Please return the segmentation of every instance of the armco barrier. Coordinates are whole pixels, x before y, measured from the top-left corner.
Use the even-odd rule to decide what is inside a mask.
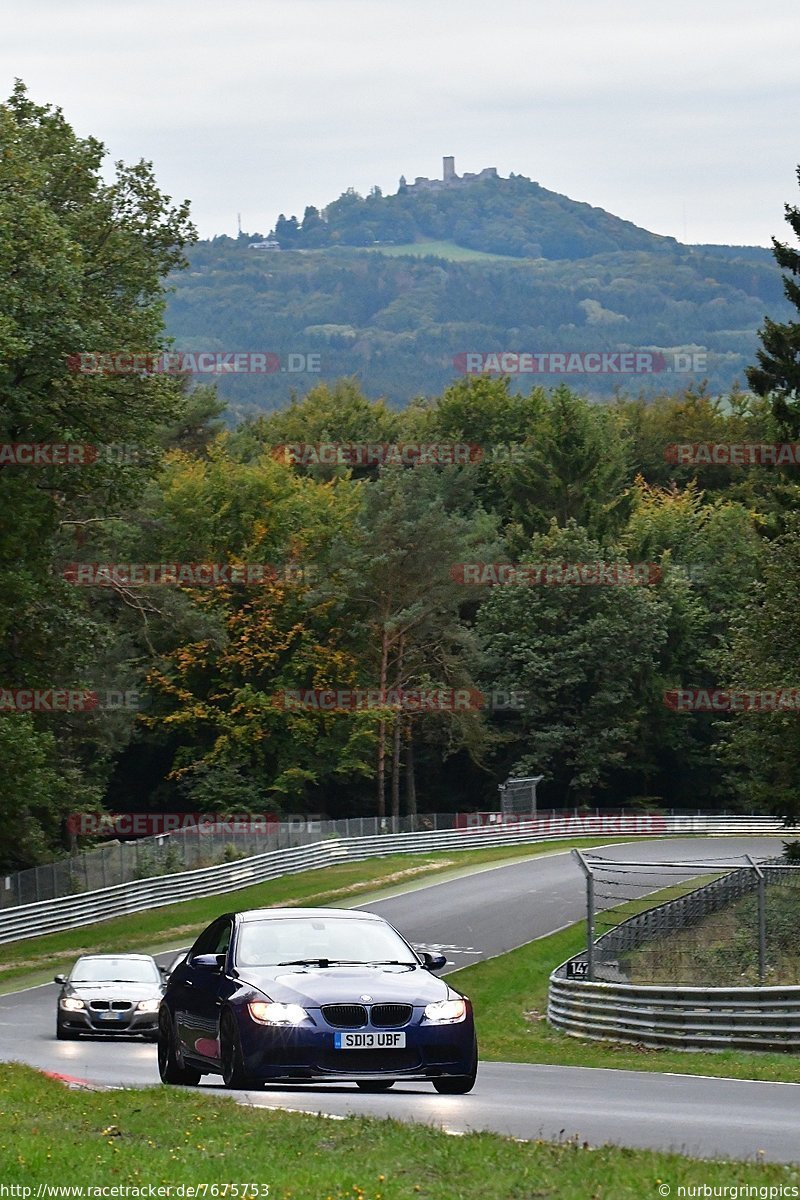
[[[500,822],[445,831],[379,835],[367,837],[335,838],[313,844],[265,853],[230,863],[122,884],[94,891],[21,906],[0,912],[0,943],[50,933],[201,896],[224,894],[278,877],[343,862],[390,854],[428,852],[532,843],[588,836],[616,837],[700,834],[760,835],[781,833],[783,825],[775,818],[647,815],[606,817],[600,816],[567,816],[506,823]]]
[[[571,980],[559,975],[565,964],[551,975],[547,1016],[550,1023],[566,1033],[585,1039],[633,1042],[649,1046],[694,1049],[800,1050],[800,987],[749,987],[735,988],[665,987]]]
[[[587,965],[585,952],[556,967],[549,980],[547,1019],[555,1027],[577,1038],[630,1042],[655,1047],[675,1047],[686,1050],[736,1048],[793,1052],[800,1050],[800,986],[716,987],[676,985],[633,984],[623,979],[616,960],[629,951],[688,926],[756,889],[761,874],[766,885],[778,882],[799,867],[762,864],[758,873],[753,867],[732,870],[700,888],[631,917],[597,939],[593,946],[594,978],[577,977],[575,964]]]

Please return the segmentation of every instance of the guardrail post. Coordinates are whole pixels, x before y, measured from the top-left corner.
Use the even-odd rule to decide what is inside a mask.
[[[758,946],[759,968],[759,982],[763,985],[766,978],[766,897],[765,875],[763,871],[748,853],[746,857],[757,874],[758,880]]]
[[[595,926],[594,879],[593,874],[582,852],[573,848],[572,853],[578,861],[586,877],[587,923],[587,980],[594,981],[594,948]]]

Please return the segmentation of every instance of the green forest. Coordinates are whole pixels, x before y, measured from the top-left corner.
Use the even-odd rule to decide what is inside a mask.
[[[403,408],[411,398],[436,396],[461,376],[460,357],[467,352],[580,352],[648,350],[664,354],[667,369],[656,373],[515,376],[513,391],[567,383],[593,398],[654,396],[704,384],[716,395],[744,385],[765,311],[783,321],[789,314],[777,265],[766,247],[689,246],[645,231],[604,211],[550,192],[520,175],[431,192],[405,192],[383,197],[377,188],[364,199],[351,190],[320,212],[309,205],[302,220],[281,215],[270,233],[280,252],[251,249],[262,234],[200,241],[188,250],[189,267],[171,277],[165,322],[177,348],[187,351],[267,351],[279,357],[283,368],[269,374],[223,374],[218,383],[232,422],[279,407],[317,383],[353,377],[366,396]],[[676,353],[698,357],[675,360]]]
[[[771,261],[643,243],[585,211],[585,245],[569,224],[542,227],[539,249],[596,256],[592,298],[635,321],[664,320],[664,344],[686,344],[696,310],[714,311],[717,330],[753,329],[750,382],[719,392],[701,381],[597,402],[574,381],[549,384],[486,376],[444,379],[434,391],[389,352],[413,322],[435,357],[480,336],[477,313],[508,326],[533,267],[421,262],[362,249],[264,254],[227,240],[197,244],[188,206],[163,195],[146,161],[104,175],[102,144],[76,135],[59,109],[34,103],[20,84],[0,110],[0,513],[0,738],[2,869],[19,869],[66,851],[66,817],[79,811],[317,812],[331,816],[492,809],[508,773],[542,774],[541,806],[799,812],[800,742],[798,711],[680,711],[667,701],[675,689],[796,689],[800,622],[800,488],[797,465],[684,461],[675,446],[798,441],[800,253],[785,245]],[[380,308],[386,352],[369,343],[370,371],[299,382],[295,396],[234,403],[200,380],[158,372],[82,373],[69,364],[86,352],[161,354],[192,325],[198,343],[240,329],[243,348],[308,350],[291,341],[300,324],[365,326]],[[338,462],[302,447],[473,447],[467,457]],[[570,325],[585,287],[560,259],[542,264],[548,319]],[[292,704],[286,696],[367,691],[382,701],[361,707]],[[541,565],[606,564],[599,583],[551,582]],[[478,696],[474,703],[425,707],[390,703],[389,692]],[[44,703],[29,712],[19,697],[79,692],[107,698],[85,707]],[[217,564],[212,587],[181,574],[175,564]],[[511,244],[499,216],[494,252],[532,254],[532,242]],[[393,206],[396,241],[427,227],[405,225],[403,196]],[[378,198],[349,202],[357,232]],[[536,571],[465,570],[465,564],[527,565]],[[648,564],[647,577],[626,582],[626,564]],[[800,235],[800,210],[789,207],[792,239]],[[63,447],[27,457],[14,447]],[[377,217],[370,229],[379,241],[388,231]],[[521,198],[537,186],[515,178]],[[520,346],[538,325],[519,326]],[[383,386],[376,361],[396,380]],[[445,297],[454,327],[440,321]]]

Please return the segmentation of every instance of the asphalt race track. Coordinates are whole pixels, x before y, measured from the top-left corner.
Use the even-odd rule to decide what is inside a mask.
[[[679,1151],[701,1156],[800,1162],[800,1085],[530,1064],[482,1063],[474,1092],[466,1096],[441,1096],[425,1085],[404,1084],[383,1095],[360,1093],[354,1086],[274,1087],[241,1095],[249,1104],[339,1115],[357,1113],[434,1123],[455,1134],[478,1128],[522,1138],[577,1138],[595,1145],[606,1143]],[[569,851],[486,869],[437,883],[418,883],[401,893],[361,905],[386,917],[412,942],[425,948],[441,948],[452,964],[449,970],[497,955],[580,919],[584,914],[584,879]],[[0,997],[0,1061],[22,1061],[43,1069],[105,1086],[140,1086],[158,1083],[155,1046],[132,1039],[92,1038],[60,1043],[55,1040],[55,984],[50,984]],[[663,861],[750,854],[760,858],[781,851],[781,838],[673,838],[600,847],[602,854],[621,859]],[[217,1077],[205,1077],[202,1087],[215,1088]],[[691,1070],[691,1054],[686,1055],[686,1072]]]

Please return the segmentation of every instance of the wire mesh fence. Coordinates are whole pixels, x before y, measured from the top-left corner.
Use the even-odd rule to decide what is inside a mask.
[[[400,817],[358,816],[335,820],[304,817],[268,822],[242,814],[218,825],[206,818],[189,827],[156,836],[110,842],[56,861],[14,873],[0,875],[0,910],[55,898],[79,894],[140,879],[229,862],[259,854],[311,844],[327,838],[377,836],[387,833],[437,832],[515,818],[515,813],[426,813]],[[565,811],[550,810],[536,814],[544,822],[570,815]]]
[[[16,873],[0,874],[0,911],[32,903],[81,894],[142,879],[231,862],[267,852],[312,844],[330,838],[367,837],[390,833],[436,832],[473,827],[494,828],[508,822],[534,823],[538,832],[560,837],[562,821],[575,821],[577,834],[603,835],[624,833],[636,835],[680,834],[708,832],[765,834],[779,832],[780,822],[775,818],[755,815],[721,813],[708,815],[695,810],[671,810],[669,814],[619,810],[538,810],[534,818],[525,813],[495,812],[430,813],[394,818],[359,816],[336,820],[300,817],[271,823],[232,818],[218,827],[207,821],[190,828],[129,841],[114,840],[86,851]]]
[[[587,950],[567,972],[592,980],[640,985],[727,987],[765,985],[792,985],[800,983],[800,868],[774,858],[758,861],[746,856],[673,862],[625,863],[575,851],[587,878]]]
[[[264,829],[244,817],[216,826],[212,824],[130,841],[117,841],[50,863],[0,877],[0,910],[64,896],[74,895],[137,880],[234,861],[267,852],[307,845],[329,838],[375,836],[381,834],[453,829],[460,814],[424,814],[414,817],[398,818],[356,817],[331,821],[301,819],[275,823]]]

